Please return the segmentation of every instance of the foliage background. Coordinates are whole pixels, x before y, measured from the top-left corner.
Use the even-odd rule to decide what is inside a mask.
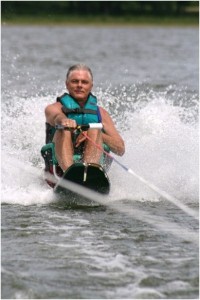
[[[135,22],[139,16],[147,19],[152,16],[154,19],[173,18],[176,20],[181,19],[189,19],[197,23],[199,19],[199,1],[1,1],[1,11],[2,21],[9,21],[22,19],[29,16],[36,20],[41,17],[51,20],[56,18],[68,21],[74,19],[78,20],[99,18],[99,20],[105,20],[111,18],[116,20],[120,18],[127,22]]]

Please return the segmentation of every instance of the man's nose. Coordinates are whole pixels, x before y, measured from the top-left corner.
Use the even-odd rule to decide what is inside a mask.
[[[80,86],[82,85],[82,81],[80,80],[77,82],[79,87]]]

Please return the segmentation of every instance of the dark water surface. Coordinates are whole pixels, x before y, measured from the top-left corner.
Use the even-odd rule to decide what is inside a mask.
[[[2,26],[2,136],[1,251],[2,272],[1,279],[1,297],[5,299],[78,299],[112,298],[151,299],[195,299],[199,298],[198,221],[198,67],[198,28],[127,27],[100,27],[96,28],[84,27],[22,27]],[[39,152],[45,140],[44,127],[44,108],[49,103],[53,103],[56,97],[65,91],[64,80],[67,69],[72,63],[83,62],[91,66],[95,79],[94,92],[98,97],[100,104],[110,112],[126,143],[126,153],[122,158],[116,157],[119,161],[133,170],[150,184],[159,188],[159,194],[153,191],[135,175],[126,172],[114,162],[109,173],[112,186],[110,195],[105,199],[94,196],[93,200],[98,206],[76,206],[68,207],[63,199],[59,201],[43,181],[43,162]],[[164,190],[172,197],[172,202],[162,196]],[[100,200],[106,200],[107,204],[103,206],[98,205]],[[82,203],[81,195],[77,200]]]

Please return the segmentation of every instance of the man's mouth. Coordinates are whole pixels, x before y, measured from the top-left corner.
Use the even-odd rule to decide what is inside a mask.
[[[75,90],[75,93],[80,94],[78,93],[83,93],[83,91],[81,90]]]

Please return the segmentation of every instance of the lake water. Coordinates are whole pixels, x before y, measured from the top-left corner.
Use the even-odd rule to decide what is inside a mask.
[[[9,26],[3,25],[2,30],[2,130],[1,249],[2,255],[1,298],[10,299],[94,299],[98,298],[105,299],[197,299],[199,295],[198,223],[198,83],[199,33],[196,27],[103,27]],[[114,162],[109,172],[112,187],[110,195],[103,198],[92,193],[91,197],[95,203],[106,201],[106,205],[100,206],[67,207],[63,199],[59,201],[43,180],[43,162],[39,152],[45,141],[44,108],[49,103],[53,103],[57,96],[65,92],[65,76],[69,65],[82,61],[93,69],[95,83],[93,93],[98,97],[100,105],[104,106],[111,114],[126,144],[126,154],[122,157],[115,158],[136,173],[129,174]],[[157,188],[158,193],[151,189],[152,185]]]

